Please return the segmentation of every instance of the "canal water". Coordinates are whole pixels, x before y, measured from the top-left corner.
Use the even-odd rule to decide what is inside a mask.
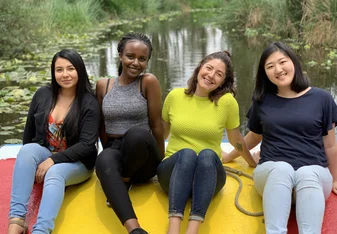
[[[241,32],[226,28],[217,12],[196,12],[194,13],[177,15],[168,19],[158,20],[142,21],[112,27],[100,36],[95,43],[105,45],[90,56],[85,56],[89,50],[80,46],[76,47],[85,58],[85,62],[90,76],[97,80],[101,77],[116,77],[118,64],[117,44],[122,34],[131,30],[145,33],[150,37],[153,45],[153,52],[147,71],[156,75],[161,85],[164,99],[170,90],[176,87],[186,87],[187,81],[202,58],[210,53],[222,50],[227,50],[231,53],[236,80],[237,90],[237,98],[240,108],[241,130],[242,134],[247,133],[245,115],[251,104],[251,99],[258,62],[261,54],[266,45],[276,40],[270,37],[247,37]],[[337,70],[336,61],[329,59],[329,50],[322,48],[307,48],[301,47],[296,52],[302,62],[303,69],[311,80],[312,85],[329,91],[337,102]],[[24,116],[27,111],[20,111],[20,113],[0,113],[1,127],[11,126],[13,122],[17,122],[19,116]],[[22,129],[9,130],[13,133],[0,136],[0,146],[7,139],[21,139]],[[298,46],[291,40],[283,39],[282,41],[293,46]]]

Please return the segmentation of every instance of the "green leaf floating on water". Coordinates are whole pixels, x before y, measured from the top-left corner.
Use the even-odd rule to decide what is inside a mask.
[[[15,129],[15,127],[13,126],[3,126],[5,127],[1,127],[1,131],[2,130],[6,131]]]
[[[20,139],[8,139],[3,142],[6,144],[22,144],[22,140]]]
[[[0,131],[0,135],[5,136],[13,134],[15,132],[9,131]]]

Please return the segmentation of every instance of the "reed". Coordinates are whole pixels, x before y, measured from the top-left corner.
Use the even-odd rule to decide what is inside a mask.
[[[303,7],[304,13],[302,19],[303,29],[303,37],[306,43],[313,45],[322,45],[337,46],[337,0],[307,0]]]
[[[41,12],[45,12],[46,17],[44,19],[44,30],[47,32],[53,31],[66,32],[80,32],[98,22],[100,15],[104,15],[99,0],[78,0],[74,1],[60,0],[50,0],[45,2],[41,6]]]
[[[287,9],[285,1],[269,0],[230,0],[226,6],[225,19],[224,17],[225,22],[229,23],[232,27],[239,28],[243,30],[248,29],[257,29],[262,33],[266,32],[271,33],[278,33],[289,34],[289,32],[293,33],[293,29],[289,30],[290,26],[289,21],[290,23],[289,12]]]

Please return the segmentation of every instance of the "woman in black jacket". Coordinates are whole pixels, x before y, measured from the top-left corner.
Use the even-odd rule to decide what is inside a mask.
[[[52,81],[50,86],[40,88],[35,94],[31,103],[23,136],[23,145],[17,156],[13,174],[9,217],[10,217],[8,232],[10,234],[27,233],[25,218],[27,211],[27,206],[34,182],[43,183],[43,192],[36,224],[33,227],[32,234],[51,233],[54,228],[54,223],[64,198],[65,186],[81,183],[89,178],[92,174],[97,154],[96,144],[98,136],[100,113],[99,106],[92,90],[84,63],[81,57],[76,51],[65,49],[55,54],[52,61],[51,68]]]

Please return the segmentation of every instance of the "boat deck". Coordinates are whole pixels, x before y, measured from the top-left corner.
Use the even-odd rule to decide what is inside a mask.
[[[106,200],[98,179],[95,174],[89,180],[81,184],[68,187],[66,191],[64,202],[55,223],[55,229],[52,234],[56,234],[97,233],[102,234],[115,233],[120,234],[127,233],[118,220],[112,209],[106,206],[105,201]],[[207,213],[205,222],[201,225],[200,234],[232,234],[265,234],[264,228],[263,217],[254,217],[243,214],[235,207],[234,202],[235,195],[238,188],[238,183],[235,179],[228,177],[225,187],[214,198]],[[129,193],[136,213],[141,225],[145,229],[151,234],[165,234],[168,226],[167,210],[168,212],[168,199],[167,195],[161,188],[156,178],[145,184],[139,185],[134,185]],[[19,145],[5,145],[0,148],[0,192],[0,233],[7,233],[9,203],[11,184],[11,176],[16,154],[21,146]],[[252,180],[242,177],[244,186],[239,200],[241,205],[246,209],[253,212],[258,212],[262,211],[262,205],[261,198],[257,193],[254,188]],[[332,194],[327,203],[322,233],[325,234],[337,234],[336,224],[337,216],[337,196]],[[42,186],[36,183],[29,205],[29,212],[27,216],[27,220],[31,228],[33,223],[35,222],[42,190]],[[253,168],[248,167],[246,163],[240,158],[235,161],[226,165],[244,172],[252,174]],[[289,223],[289,234],[298,234],[297,229],[294,211],[292,211]],[[189,202],[185,211],[185,219],[182,224],[182,234],[187,227],[187,219],[190,207]],[[232,147],[225,142],[221,146],[228,150]]]

